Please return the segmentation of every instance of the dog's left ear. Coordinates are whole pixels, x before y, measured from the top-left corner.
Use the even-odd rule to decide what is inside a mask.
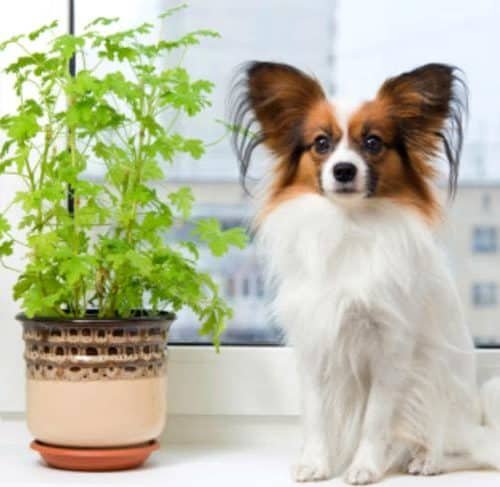
[[[443,64],[427,64],[414,70],[389,79],[381,87],[376,98],[385,104],[391,117],[396,121],[400,142],[409,162],[414,158],[419,158],[419,162],[428,162],[443,153],[450,165],[449,184],[450,195],[453,196],[456,190],[459,163],[463,140],[463,122],[467,109],[467,89],[465,83],[459,76],[459,70],[455,67]]]

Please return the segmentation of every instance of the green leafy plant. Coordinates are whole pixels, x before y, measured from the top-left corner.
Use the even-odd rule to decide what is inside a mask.
[[[100,317],[129,317],[138,310],[147,309],[152,315],[164,310],[177,311],[185,306],[193,310],[200,320],[202,334],[211,334],[216,344],[231,311],[221,298],[216,284],[209,275],[197,270],[198,250],[197,239],[207,244],[214,255],[221,256],[232,246],[243,248],[247,237],[241,228],[222,230],[216,218],[196,221],[193,240],[168,244],[168,233],[175,225],[190,218],[194,197],[188,186],[169,193],[158,183],[166,178],[165,167],[183,153],[199,160],[207,146],[201,139],[185,137],[176,131],[176,122],[181,115],[194,116],[208,106],[212,83],[202,79],[193,80],[178,61],[167,67],[160,65],[177,53],[182,60],[185,50],[207,37],[218,37],[214,31],[196,30],[174,40],[147,42],[155,26],[149,22],[128,30],[112,31],[117,18],[99,18],[88,24],[81,35],[56,35],[56,22],[24,35],[13,37],[0,45],[0,52],[13,48],[20,50],[20,56],[4,70],[14,78],[13,86],[19,102],[16,112],[0,118],[0,175],[18,177],[25,185],[0,215],[0,258],[3,265],[17,243],[26,249],[26,262],[14,288],[14,297],[22,301],[22,308],[28,316],[83,317],[90,308],[97,309]],[[18,227],[26,237],[25,242],[17,241],[8,220],[8,210],[16,205],[22,208],[23,215]],[[90,161],[102,163],[106,172],[101,182],[82,177]],[[80,69],[72,77],[67,67],[74,56]],[[47,48],[35,51],[32,43],[44,41]],[[73,211],[67,209],[68,191],[71,195]],[[178,9],[171,9],[161,16],[160,22]]]

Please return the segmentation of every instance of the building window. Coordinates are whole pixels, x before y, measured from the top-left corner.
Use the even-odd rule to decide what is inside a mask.
[[[482,210],[485,212],[489,212],[491,208],[491,194],[489,193],[484,193],[482,196]]]
[[[473,251],[476,253],[492,253],[497,251],[498,245],[497,228],[490,226],[476,226],[473,231]]]
[[[235,281],[233,277],[229,277],[227,280],[226,293],[227,297],[230,298],[234,298],[236,293],[235,288]]]
[[[472,287],[472,297],[473,303],[475,307],[492,307],[497,305],[498,301],[498,287],[496,283],[488,282],[486,283],[475,283]]]
[[[265,292],[264,279],[260,276],[258,276],[256,282],[256,293],[258,298],[262,298],[265,296]]]
[[[249,278],[244,278],[243,281],[242,291],[242,295],[246,297],[250,295],[250,283]]]

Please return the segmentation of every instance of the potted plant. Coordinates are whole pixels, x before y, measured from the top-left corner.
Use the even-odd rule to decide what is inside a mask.
[[[165,179],[166,166],[182,153],[199,159],[206,148],[201,139],[184,137],[175,130],[178,116],[193,116],[208,106],[212,84],[205,80],[193,80],[178,61],[165,65],[167,57],[218,34],[207,30],[191,32],[175,40],[149,41],[154,25],[147,23],[132,29],[114,31],[116,19],[99,18],[85,27],[81,35],[56,35],[56,22],[24,35],[16,36],[0,45],[0,50],[19,49],[19,56],[4,71],[13,77],[13,88],[19,101],[16,112],[0,119],[0,177],[16,177],[24,186],[0,215],[0,263],[9,268],[6,259],[18,245],[26,256],[14,289],[14,297],[21,302],[27,376],[27,421],[35,440],[33,445],[52,466],[93,470],[130,467],[140,464],[155,446],[166,419],[166,379],[165,348],[169,326],[182,306],[192,309],[201,323],[200,333],[211,335],[216,346],[230,312],[212,278],[197,269],[198,241],[208,245],[215,255],[221,255],[231,246],[244,247],[246,239],[243,229],[222,230],[216,219],[198,220],[192,240],[175,243],[168,239],[170,229],[190,217],[194,197],[188,186],[169,193],[158,183]],[[93,181],[83,176],[90,162],[102,165],[104,178]],[[8,220],[8,208],[20,206],[23,217],[13,228]],[[79,71],[71,74],[67,66],[76,59]],[[31,43],[45,41],[46,48],[34,50]],[[175,8],[160,16],[159,23],[175,12]]]

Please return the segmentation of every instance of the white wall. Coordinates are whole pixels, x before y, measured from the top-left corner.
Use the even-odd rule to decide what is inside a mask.
[[[14,273],[0,267],[0,316],[1,320],[0,357],[0,411],[14,411],[24,409],[24,365],[22,357],[23,347],[21,337],[21,328],[14,318],[19,309],[18,305],[12,301],[12,287],[16,277]],[[4,9],[0,18],[0,42],[16,34],[31,31],[43,24],[48,23],[55,19],[60,21],[61,32],[67,31],[67,0],[17,0]],[[11,89],[11,79],[2,73],[0,77],[0,115],[14,112],[17,103]],[[15,193],[17,187],[11,177],[0,177],[0,211],[2,211]],[[12,50],[5,53],[0,53],[0,65],[3,69],[12,57]],[[22,256],[17,255],[8,263],[18,267],[21,263]],[[14,213],[9,212],[9,216],[17,217]]]

